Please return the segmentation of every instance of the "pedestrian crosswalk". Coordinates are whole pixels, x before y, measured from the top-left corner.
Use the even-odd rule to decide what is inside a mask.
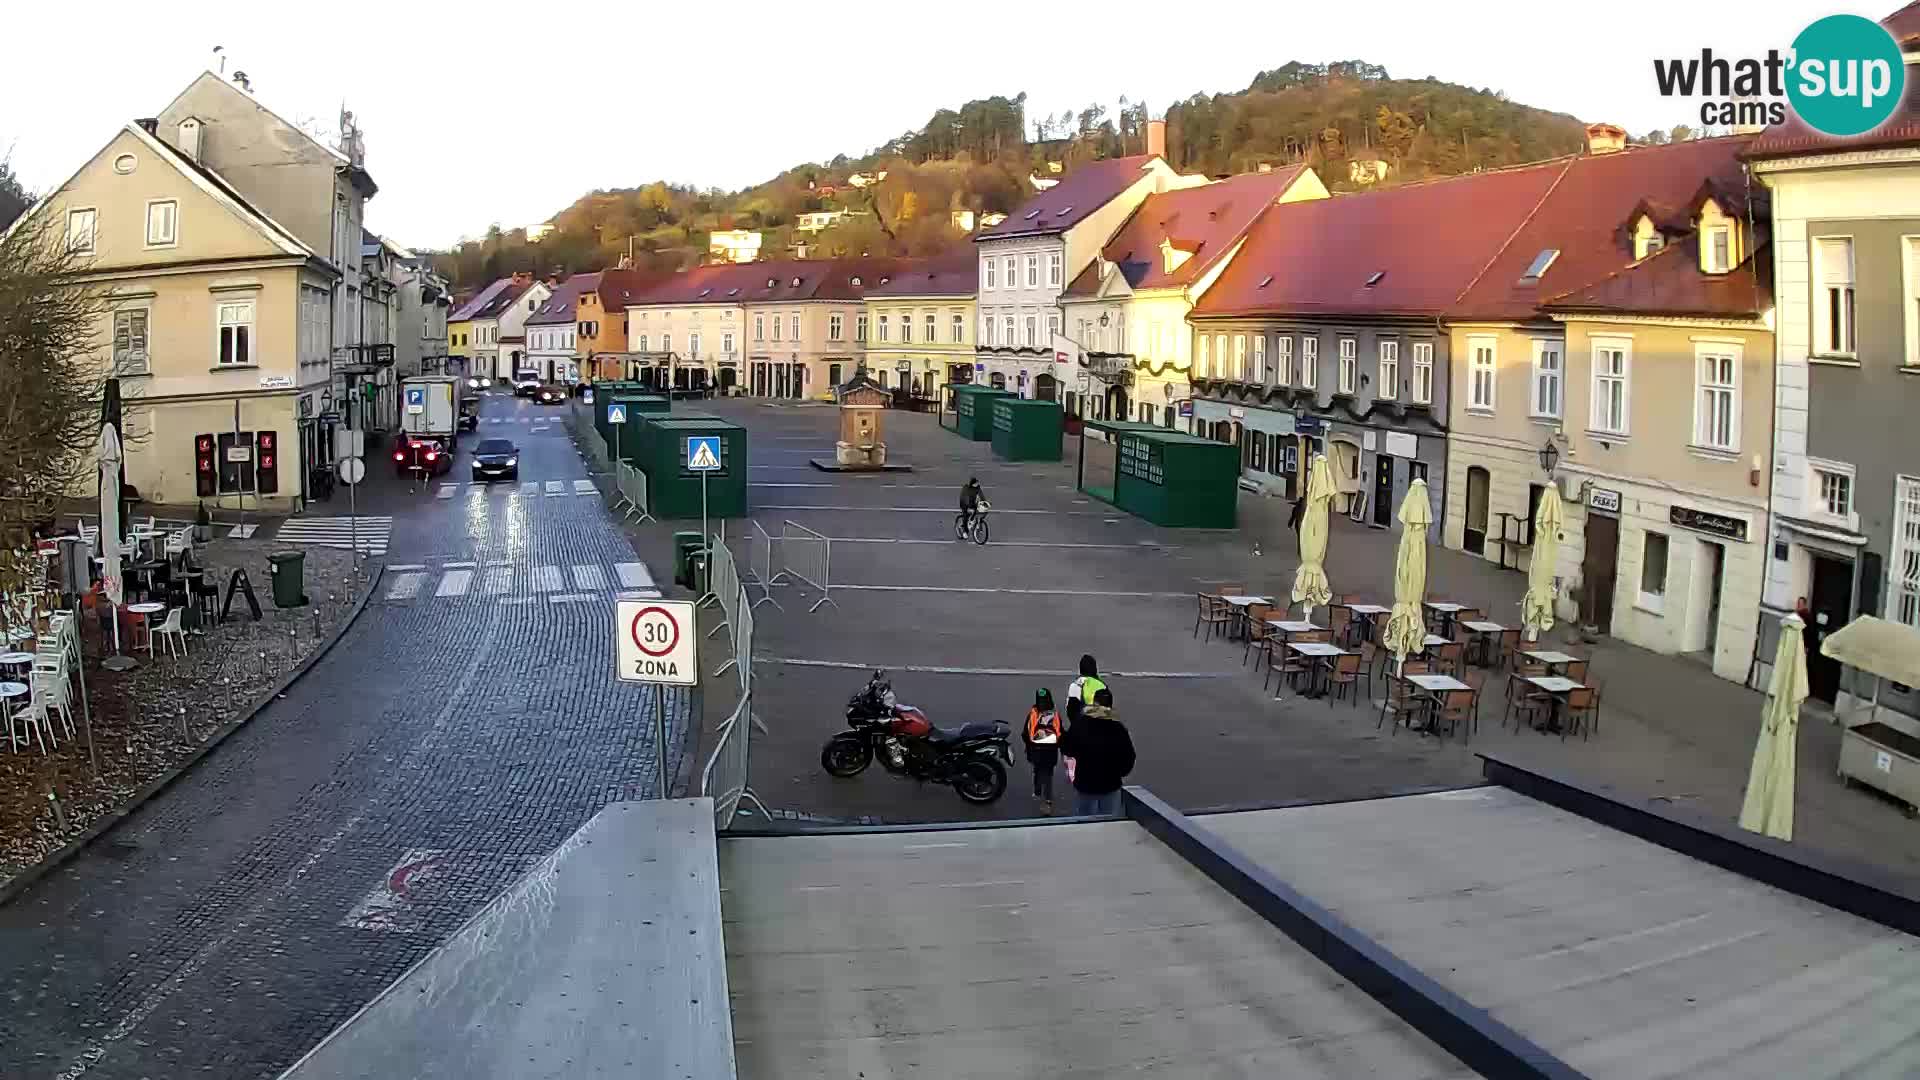
[[[538,414],[522,416],[494,417],[485,417],[480,419],[480,424],[495,425],[528,424],[543,424],[560,422],[562,416],[556,414]]]
[[[345,550],[354,548],[372,555],[385,555],[390,541],[393,521],[392,516],[326,517],[309,517],[290,518],[279,526],[273,539],[286,543],[329,547]]]
[[[439,500],[450,500],[464,494],[474,496],[517,493],[526,496],[559,497],[578,495],[591,496],[600,494],[591,479],[575,479],[570,482],[558,480],[548,481],[524,481],[515,485],[510,483],[460,482],[444,482],[438,485],[435,495]]]
[[[388,601],[441,601],[475,597],[513,604],[545,600],[550,603],[568,603],[607,599],[623,594],[657,597],[662,593],[644,563],[632,561],[612,563],[610,576],[606,565],[594,563],[564,565],[551,564],[522,567],[503,564],[444,563],[437,566],[414,564],[388,566],[383,597]]]

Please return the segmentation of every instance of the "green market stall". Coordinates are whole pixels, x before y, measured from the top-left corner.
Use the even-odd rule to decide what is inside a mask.
[[[1082,433],[1078,490],[1160,526],[1191,528],[1233,528],[1236,523],[1240,456],[1237,447],[1156,426],[1129,422],[1086,419]]]
[[[992,404],[995,400],[1015,396],[1005,389],[973,384],[951,384],[946,388],[950,407],[941,412],[941,425],[972,441],[986,442],[992,439]]]
[[[740,517],[747,511],[747,429],[720,418],[701,414],[643,414],[637,424],[629,417],[630,431],[623,435],[623,446],[631,461],[647,475],[649,511],[660,519],[698,519],[702,513],[702,484],[705,477],[707,515],[713,518]],[[692,436],[718,436],[720,443],[720,469],[703,473],[689,469],[688,440]]]
[[[1060,461],[1063,457],[1064,413],[1056,402],[1009,397],[991,400],[992,422],[991,443],[995,456],[1006,461]]]
[[[616,392],[605,398],[597,396],[595,420],[607,447],[610,458],[638,464],[635,452],[638,444],[637,429],[647,417],[668,415],[671,411],[671,400],[663,396],[635,391]],[[607,422],[607,404],[619,404],[626,407],[626,425],[614,425]],[[624,426],[626,431],[616,433],[615,429]]]

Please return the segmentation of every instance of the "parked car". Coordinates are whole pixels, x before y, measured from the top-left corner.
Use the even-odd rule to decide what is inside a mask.
[[[531,373],[523,373],[515,376],[513,381],[514,393],[516,397],[531,397],[535,395],[542,385],[539,379]]]
[[[417,468],[433,476],[445,475],[452,468],[452,455],[450,450],[437,439],[407,436],[395,445],[393,456],[397,473],[403,475]]]
[[[510,440],[493,438],[480,442],[473,452],[471,478],[476,483],[499,479],[517,479],[518,449]]]
[[[470,389],[479,390],[485,390],[491,388],[492,382],[491,378],[480,376],[470,376],[467,380],[467,384]]]
[[[568,392],[564,387],[553,385],[547,385],[540,388],[535,396],[536,401],[543,405],[552,405],[565,404],[568,398]]]

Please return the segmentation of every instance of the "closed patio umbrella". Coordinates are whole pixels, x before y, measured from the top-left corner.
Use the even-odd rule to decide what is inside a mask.
[[[102,423],[97,451],[100,515],[97,543],[103,561],[101,579],[104,598],[113,607],[114,655],[103,662],[103,668],[119,671],[134,667],[134,661],[120,653],[118,608],[125,602],[121,561],[122,527],[122,493],[121,485],[123,453],[120,439],[114,423]]]
[[[1794,797],[1799,711],[1809,692],[1802,634],[1804,624],[1798,616],[1790,613],[1782,620],[1772,677],[1739,822],[1742,828],[1784,840],[1791,840],[1794,826]]]
[[[1397,514],[1403,528],[1396,555],[1394,601],[1387,625],[1384,641],[1399,665],[1409,653],[1423,649],[1426,632],[1422,610],[1426,580],[1426,553],[1427,533],[1432,521],[1430,501],[1424,480],[1415,478]]]
[[[1329,604],[1332,594],[1324,563],[1328,543],[1330,504],[1336,492],[1328,460],[1324,454],[1315,454],[1310,465],[1306,498],[1307,505],[1299,529],[1299,562],[1291,594],[1293,602],[1302,604],[1302,617],[1307,617],[1313,606]]]
[[[1559,536],[1564,516],[1561,500],[1556,486],[1549,484],[1543,491],[1534,515],[1532,560],[1529,567],[1528,586],[1522,601],[1522,623],[1529,641],[1536,641],[1540,635],[1550,630],[1554,623],[1553,603],[1557,564]]]

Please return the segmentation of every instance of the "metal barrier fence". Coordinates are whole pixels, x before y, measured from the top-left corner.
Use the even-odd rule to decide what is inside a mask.
[[[755,520],[749,518],[747,577],[742,579],[745,586],[760,586],[763,595],[750,601],[749,608],[756,608],[762,604],[771,603],[779,610],[785,610],[772,596],[771,587],[780,582],[782,575],[776,575],[773,569],[774,538]]]
[[[716,677],[730,666],[736,669],[741,696],[734,710],[718,729],[716,745],[702,773],[701,792],[714,800],[716,830],[728,830],[744,799],[766,816],[771,815],[747,782],[752,729],[766,730],[752,711],[754,617],[732,555],[725,545],[716,543],[710,548],[715,588],[720,591],[732,638],[734,658],[715,672]]]
[[[821,596],[809,609],[810,614],[827,603],[838,604],[830,596],[831,539],[822,534],[785,519],[779,539],[780,576],[790,575],[819,591]]]
[[[623,462],[617,464],[615,475],[617,492],[619,496],[614,509],[624,506],[626,519],[633,520],[636,514],[638,522],[643,524],[655,520],[648,509],[649,494],[646,474],[638,468]]]
[[[723,629],[730,630],[738,625],[740,612],[745,602],[745,590],[740,581],[736,562],[724,539],[709,536],[708,583],[709,594],[714,597],[722,613],[722,621],[708,633],[709,638]],[[727,670],[724,665],[715,675]]]

